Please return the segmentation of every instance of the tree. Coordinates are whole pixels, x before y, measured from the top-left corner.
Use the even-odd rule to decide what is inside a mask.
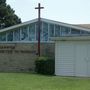
[[[14,25],[21,23],[21,19],[16,15],[14,10],[10,7],[11,6],[6,4],[6,0],[0,0],[0,27],[1,29],[4,25],[4,27],[8,27]]]

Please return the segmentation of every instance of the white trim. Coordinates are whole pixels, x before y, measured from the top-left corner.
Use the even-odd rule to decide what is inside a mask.
[[[0,43],[6,43],[4,44],[8,43],[6,44],[11,43],[11,44],[18,43],[38,43],[38,41],[6,41],[8,42],[4,41],[0,41]],[[41,45],[43,43],[54,43],[54,41],[41,41]]]
[[[55,23],[54,25],[54,38],[55,36]]]
[[[42,21],[54,24],[56,24],[67,27],[71,28],[69,27],[74,28],[79,30],[90,31],[90,29],[85,28],[78,26],[77,26],[70,24],[65,23],[52,20],[42,18]]]
[[[19,28],[20,30],[20,42],[21,40],[21,28]]]
[[[49,40],[49,36],[50,38],[49,31],[49,22],[48,25],[48,42]]]
[[[62,37],[52,37],[51,40],[56,41],[77,41],[75,40],[80,41],[85,41],[89,40],[90,42],[90,36],[64,36]]]
[[[81,33],[81,29],[80,31],[80,35],[83,35]]]
[[[70,31],[69,35],[71,35],[71,29],[70,27]]]
[[[34,19],[34,20],[29,21],[16,25],[6,28],[0,30],[0,32],[4,32],[10,30],[18,28],[22,26],[29,25],[30,24],[38,21],[38,19]]]
[[[48,30],[49,28],[48,32],[49,38],[48,38],[50,42],[50,24],[48,22]]]
[[[14,40],[14,31],[12,31],[13,33],[13,42]]]
[[[61,34],[61,27],[59,25],[59,29],[60,33],[59,31],[59,38]]]
[[[29,26],[27,26],[27,27],[28,39],[28,41],[30,36],[29,31]]]
[[[61,32],[61,25],[60,28],[60,37],[62,33]]]

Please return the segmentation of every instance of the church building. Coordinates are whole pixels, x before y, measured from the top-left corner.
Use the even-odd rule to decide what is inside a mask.
[[[33,20],[16,25],[6,28],[0,30],[0,71],[33,71],[35,66],[34,63],[34,61],[37,56],[37,52],[38,34],[38,19],[35,19]],[[77,25],[69,24],[61,22],[51,20],[47,19],[41,18],[41,30],[40,34],[41,46],[41,56],[49,56],[54,58],[55,54],[55,45],[51,38],[54,37],[64,37],[82,36],[86,36],[90,35],[90,29],[89,25]]]

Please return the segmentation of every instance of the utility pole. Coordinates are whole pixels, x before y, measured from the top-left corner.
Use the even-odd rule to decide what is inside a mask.
[[[41,7],[40,3],[38,3],[38,7],[35,7],[35,9],[38,9],[38,56],[40,56],[40,35],[41,29],[40,31],[41,27],[41,22],[40,18],[41,20],[40,14],[41,16],[41,9],[45,8],[43,7]]]

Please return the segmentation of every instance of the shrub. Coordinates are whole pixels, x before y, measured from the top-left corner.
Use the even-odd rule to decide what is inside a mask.
[[[36,68],[35,66],[35,71],[40,74],[42,74],[53,75],[55,70],[55,64],[54,66],[55,62],[54,59],[53,59],[46,57],[40,57],[36,59],[35,64]]]

